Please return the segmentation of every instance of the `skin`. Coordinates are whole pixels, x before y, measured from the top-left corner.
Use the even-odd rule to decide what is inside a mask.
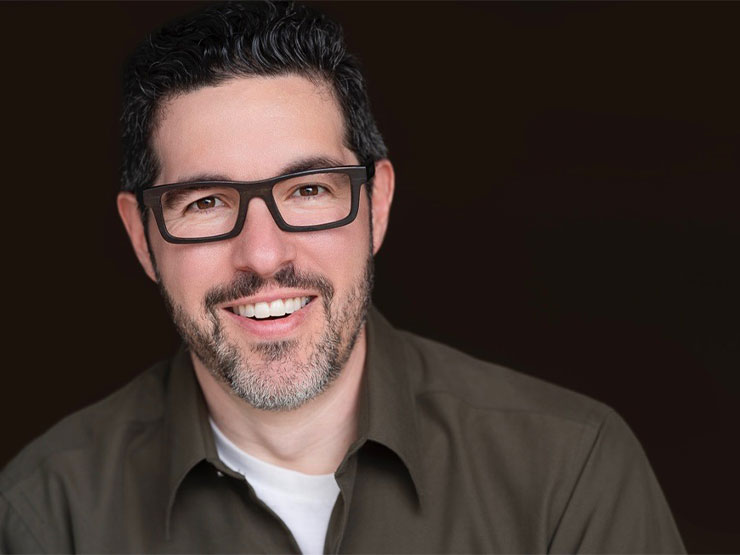
[[[245,77],[180,95],[167,102],[152,141],[162,168],[154,184],[180,182],[205,173],[243,182],[281,175],[288,166],[307,157],[327,157],[349,166],[360,162],[343,143],[344,123],[340,109],[329,88],[292,74],[278,77]],[[335,299],[346,299],[364,274],[371,243],[374,255],[383,243],[394,189],[394,172],[389,160],[377,161],[372,201],[362,191],[358,218],[347,226],[318,232],[292,233],[279,230],[261,199],[255,199],[249,204],[246,223],[240,235],[228,241],[178,246],[164,241],[150,217],[149,237],[158,272],[153,267],[135,197],[125,192],[118,195],[119,212],[141,266],[152,280],[160,279],[170,298],[201,326],[209,325],[202,303],[206,292],[215,286],[229,283],[240,273],[251,272],[268,279],[287,267],[325,277],[335,289]],[[270,411],[257,409],[235,395],[227,385],[214,377],[198,357],[192,354],[194,369],[212,417],[228,438],[245,451],[268,462],[309,474],[334,473],[356,435],[358,400],[366,352],[364,323],[342,371],[324,392],[294,410]],[[227,340],[237,346],[244,357],[260,357],[249,346],[268,340],[293,339],[308,347],[318,339],[327,319],[321,302],[312,302],[298,324],[287,330],[270,331],[267,335],[241,325],[223,309],[217,312]],[[295,292],[272,285],[248,300],[292,296]],[[266,366],[271,372],[265,379],[285,378],[286,369]],[[317,295],[315,290],[301,293]]]

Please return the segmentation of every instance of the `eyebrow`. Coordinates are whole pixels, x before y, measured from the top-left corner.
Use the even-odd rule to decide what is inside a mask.
[[[323,156],[316,156],[299,159],[283,167],[274,177],[306,171],[325,168],[346,166],[346,164],[334,158]],[[225,174],[213,173],[199,173],[191,175],[181,176],[175,183],[204,182],[209,181],[238,181]]]

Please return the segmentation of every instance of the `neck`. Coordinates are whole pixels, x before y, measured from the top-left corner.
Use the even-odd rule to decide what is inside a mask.
[[[252,456],[273,464],[308,474],[327,474],[335,472],[351,444],[357,437],[358,405],[366,350],[365,331],[364,326],[356,341],[350,356],[338,377],[323,393],[295,410],[285,411],[268,411],[255,408],[233,394],[227,386],[214,378],[197,357],[192,356],[196,375],[201,387],[212,418],[220,430],[238,447]]]

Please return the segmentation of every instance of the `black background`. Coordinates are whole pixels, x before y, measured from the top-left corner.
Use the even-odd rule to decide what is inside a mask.
[[[688,549],[694,552],[740,552],[738,413],[740,241],[740,117],[738,75],[740,3],[324,3],[317,4],[344,24],[348,42],[364,64],[374,108],[397,171],[397,191],[387,240],[377,259],[376,305],[396,325],[600,399],[621,412],[641,440],[670,503]],[[198,4],[164,3],[2,4],[2,206],[5,325],[1,406],[3,423],[0,465],[61,417],[108,394],[175,348],[178,341],[156,291],[137,265],[115,211],[119,164],[118,127],[120,68],[125,56],[150,29]]]

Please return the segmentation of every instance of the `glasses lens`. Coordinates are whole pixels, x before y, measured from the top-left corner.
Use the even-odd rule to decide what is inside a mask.
[[[312,226],[333,223],[341,220],[347,217],[351,210],[352,198],[352,190],[350,177],[346,173],[336,172],[326,172],[291,178],[278,182],[273,189],[273,197],[280,213],[287,224],[295,226]]]
[[[236,190],[227,186],[215,186],[196,185],[176,189],[164,193],[161,198],[162,210],[166,229],[173,236],[179,238],[206,238],[216,236],[230,232],[234,227],[238,218],[240,196]]]

